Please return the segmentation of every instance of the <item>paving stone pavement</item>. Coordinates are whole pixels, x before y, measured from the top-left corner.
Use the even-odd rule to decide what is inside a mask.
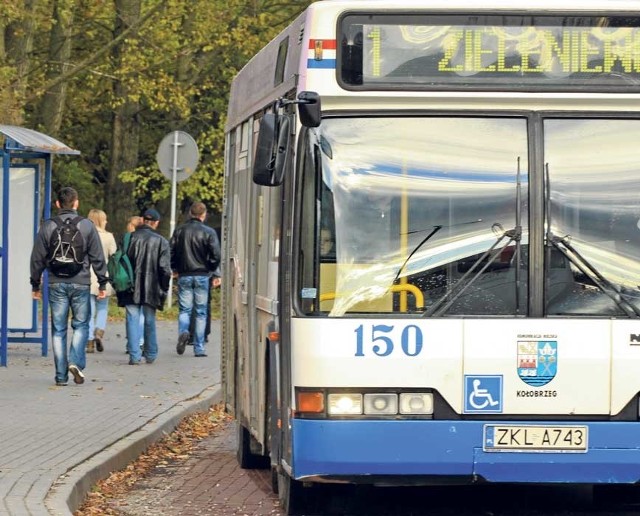
[[[178,334],[176,321],[158,321],[159,356],[152,365],[129,366],[125,348],[125,330],[123,322],[109,324],[104,338],[105,352],[87,355],[86,382],[82,385],[55,386],[52,350],[42,358],[39,344],[8,344],[8,365],[0,370],[0,515],[15,516],[67,516],[78,507],[92,486],[111,472],[120,469],[133,460],[151,444],[172,431],[185,416],[197,411],[205,411],[221,399],[220,378],[220,342],[219,321],[213,321],[206,358],[194,358],[191,346],[179,357],[175,350]]]
[[[187,460],[158,465],[147,476],[136,483],[134,489],[122,497],[111,502],[110,506],[126,516],[200,516],[204,515],[227,516],[280,516],[284,514],[280,507],[277,494],[272,493],[269,470],[241,470],[236,459],[236,427],[234,422],[226,421],[209,437],[200,442]]]

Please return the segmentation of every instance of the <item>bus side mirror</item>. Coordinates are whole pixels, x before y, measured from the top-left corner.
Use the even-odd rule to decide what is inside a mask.
[[[321,120],[321,103],[319,94],[311,91],[303,91],[298,96],[298,105],[299,117],[302,125],[306,127],[319,127]]]
[[[283,181],[285,165],[289,146],[289,118],[284,115],[279,115],[272,113],[265,113],[260,122],[258,138],[253,166],[253,182],[262,186],[279,186]]]

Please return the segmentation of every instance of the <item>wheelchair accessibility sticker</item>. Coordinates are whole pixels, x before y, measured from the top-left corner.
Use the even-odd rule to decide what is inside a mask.
[[[464,410],[465,413],[503,413],[503,375],[465,375],[465,382],[464,397],[465,395]]]

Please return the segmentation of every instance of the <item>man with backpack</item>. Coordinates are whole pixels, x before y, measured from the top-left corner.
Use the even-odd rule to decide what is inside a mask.
[[[133,271],[133,286],[130,290],[116,291],[119,306],[125,306],[126,313],[127,350],[129,354],[129,365],[139,365],[143,356],[148,364],[154,363],[158,353],[156,330],[156,310],[162,309],[168,292],[171,276],[169,242],[156,231],[160,220],[160,214],[154,209],[147,209],[143,215],[143,223],[130,234],[126,253]],[[141,313],[144,317],[144,350],[141,354],[139,321]]]
[[[30,258],[30,279],[33,300],[41,300],[41,277],[45,269],[48,270],[49,302],[52,330],[52,345],[55,367],[55,385],[63,386],[68,384],[69,372],[77,385],[84,383],[84,369],[86,365],[85,347],[88,339],[90,312],[90,266],[95,270],[99,285],[98,299],[105,298],[105,288],[108,281],[106,265],[100,239],[95,227],[91,221],[78,215],[77,210],[79,203],[77,191],[69,186],[59,190],[56,205],[59,210],[58,215],[43,222],[36,237]],[[73,331],[70,348],[67,347],[67,334],[69,310],[72,316],[71,324]]]

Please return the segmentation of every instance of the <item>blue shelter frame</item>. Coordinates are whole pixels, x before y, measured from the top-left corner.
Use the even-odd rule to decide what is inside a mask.
[[[8,304],[11,297],[9,290],[9,272],[11,244],[10,225],[21,221],[10,221],[11,174],[18,170],[33,169],[35,176],[33,196],[34,204],[33,228],[20,228],[30,230],[35,234],[42,219],[40,215],[40,189],[44,188],[42,215],[44,219],[49,218],[51,213],[52,154],[79,155],[79,151],[73,149],[53,138],[36,131],[16,126],[0,125],[0,134],[4,140],[2,148],[2,236],[0,244],[0,366],[7,366],[8,342],[34,343],[40,344],[42,356],[47,356],[48,344],[48,282],[43,280],[42,299],[42,326],[38,329],[37,302],[32,300],[33,319],[30,328],[13,329],[9,327]],[[20,260],[27,260],[32,249],[20,249]],[[20,277],[18,281],[24,281],[27,286],[29,279]],[[19,331],[23,336],[9,336]]]

